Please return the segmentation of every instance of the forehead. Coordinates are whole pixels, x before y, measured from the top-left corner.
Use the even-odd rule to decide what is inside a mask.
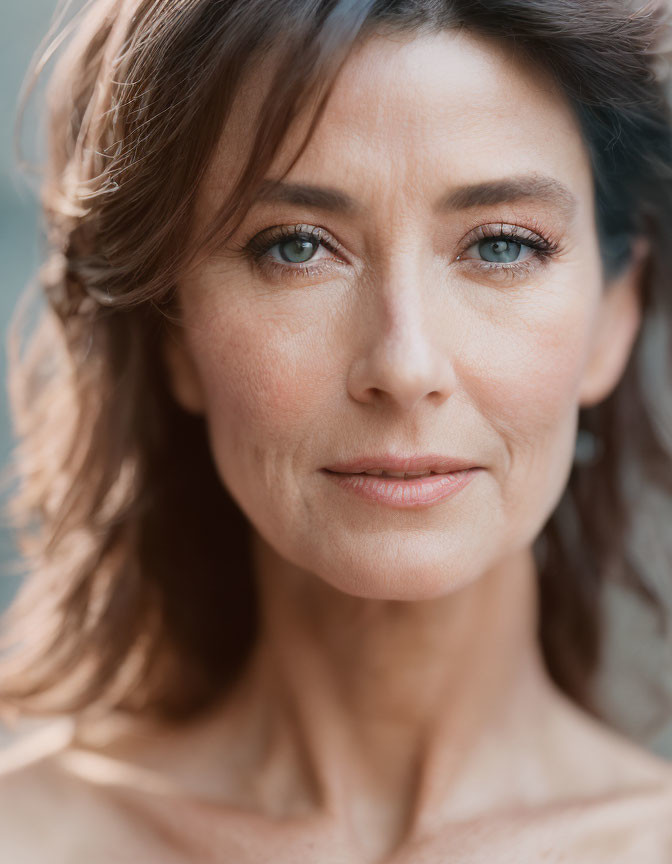
[[[575,114],[553,78],[502,41],[454,30],[425,34],[372,35],[357,45],[338,75],[324,113],[306,149],[285,179],[338,187],[359,199],[407,201],[411,204],[426,195],[434,201],[437,189],[533,172],[555,177],[581,193],[590,194],[590,162]],[[211,166],[209,188],[218,200],[242,166],[247,154],[242,142],[250,142],[258,124],[256,113],[270,83],[274,62],[269,57],[260,72],[242,86]],[[301,116],[287,133],[266,176],[275,178],[283,174],[308,128]]]

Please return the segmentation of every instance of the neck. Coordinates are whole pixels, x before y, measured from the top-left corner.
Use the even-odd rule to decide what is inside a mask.
[[[531,550],[521,551],[461,590],[432,600],[412,602],[365,599],[346,595],[281,559],[260,537],[255,537],[254,556],[260,591],[261,637],[250,675],[267,695],[275,745],[291,753],[307,795],[323,809],[338,816],[358,834],[372,836],[374,823],[393,836],[392,845],[410,832],[427,830],[446,817],[445,802],[451,801],[451,812],[467,816],[476,808],[496,806],[497,799],[511,801],[511,768],[516,774],[522,760],[529,763],[550,689],[536,639],[536,574]]]

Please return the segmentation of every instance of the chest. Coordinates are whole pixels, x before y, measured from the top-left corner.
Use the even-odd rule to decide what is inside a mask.
[[[543,864],[669,864],[672,860],[672,832],[667,803],[656,799],[625,799],[598,805],[576,805],[535,815],[525,814],[491,817],[449,824],[433,836],[408,842],[395,853],[381,861],[366,861],[349,840],[347,832],[335,823],[320,817],[278,824],[243,811],[213,814],[172,811],[172,817],[165,809],[144,808],[141,816],[135,812],[127,837],[129,844],[126,859],[109,858],[109,862],[141,860],[150,864],[258,864],[271,861],[275,864],[410,864]],[[104,862],[99,853],[94,857],[76,859],[78,863],[93,860]]]
[[[625,799],[599,804],[575,805],[534,814],[521,813],[448,823],[435,835],[407,842],[394,854],[376,862],[365,859],[352,844],[342,826],[321,816],[278,823],[243,810],[200,807],[139,796],[99,795],[75,808],[51,811],[51,819],[41,822],[40,831],[22,833],[24,842],[14,850],[13,864],[43,864],[47,857],[51,864],[159,864],[314,864],[520,864],[669,864],[672,860],[672,823],[669,804],[656,798]]]

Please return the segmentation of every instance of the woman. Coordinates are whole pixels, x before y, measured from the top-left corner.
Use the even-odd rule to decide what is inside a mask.
[[[603,636],[600,601],[606,580],[626,582],[657,603],[626,553],[633,508],[623,477],[628,468],[669,493],[672,461],[642,382],[642,346],[671,319],[672,148],[661,46],[668,26],[660,8],[578,0],[263,2],[94,1],[50,79],[50,158],[42,191],[51,251],[40,278],[49,304],[12,381],[23,483],[13,503],[30,577],[10,613],[1,692],[6,714],[59,715],[64,722],[6,754],[0,784],[2,861],[171,862],[669,862],[672,858],[670,765],[611,730],[591,700]],[[578,424],[594,444],[592,458],[575,459]]]

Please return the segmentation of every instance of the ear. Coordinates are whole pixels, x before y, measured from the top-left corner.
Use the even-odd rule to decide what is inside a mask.
[[[162,339],[162,353],[168,378],[169,389],[177,403],[186,411],[193,414],[203,414],[205,410],[205,402],[204,393],[199,373],[195,363],[182,326],[174,324],[167,324]]]
[[[649,249],[648,241],[644,238],[638,238],[633,245],[632,255],[624,270],[604,285],[596,320],[593,342],[579,390],[581,407],[588,407],[600,403],[615,389],[625,369],[641,323],[642,311],[642,286],[644,271]]]

